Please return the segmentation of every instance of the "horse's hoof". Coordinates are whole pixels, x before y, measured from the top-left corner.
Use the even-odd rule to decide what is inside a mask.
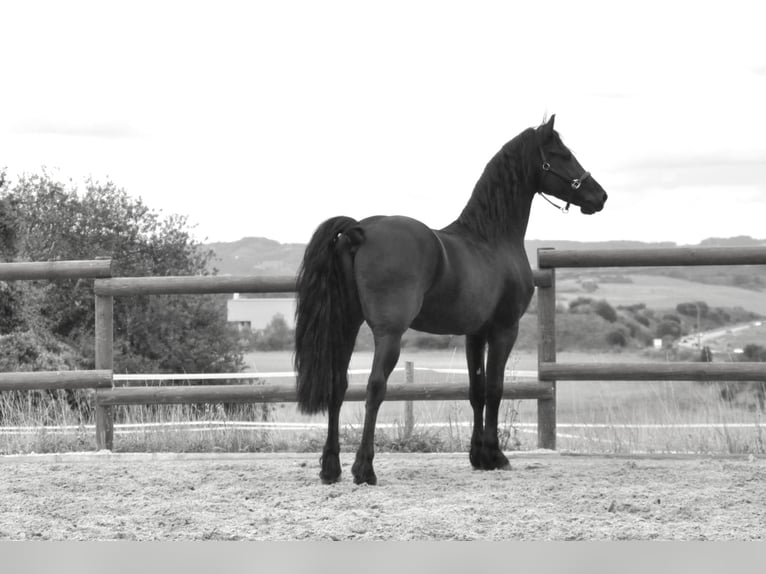
[[[324,472],[320,472],[319,475],[322,483],[326,485],[330,485],[336,483],[340,481],[340,474],[334,475],[327,475],[326,476]]]
[[[369,463],[361,464],[357,462],[352,466],[352,473],[354,477],[354,483],[358,485],[364,484],[373,485],[377,485],[377,478],[371,464]]]
[[[319,475],[323,484],[334,484],[340,480],[341,472],[341,467],[338,455],[325,455],[320,459],[321,469]]]
[[[497,451],[491,452],[482,457],[481,470],[511,470],[511,466],[506,456],[499,450]]]
[[[365,484],[373,486],[377,484],[377,476],[373,473],[364,477],[354,476],[354,483],[358,485]]]

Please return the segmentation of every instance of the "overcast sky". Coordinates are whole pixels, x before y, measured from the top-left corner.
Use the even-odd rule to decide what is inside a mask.
[[[189,216],[199,240],[230,241],[247,236],[264,236],[284,242],[306,242],[319,222],[333,215],[405,214],[439,228],[459,215],[487,161],[509,139],[554,112],[559,133],[611,196],[604,211],[588,218],[576,211],[564,216],[543,201],[534,202],[528,239],[628,239],[693,243],[710,236],[766,235],[766,31],[760,3],[592,2],[224,2],[26,2],[0,4],[0,164],[11,178],[46,167],[61,178],[108,178],[155,209]]]

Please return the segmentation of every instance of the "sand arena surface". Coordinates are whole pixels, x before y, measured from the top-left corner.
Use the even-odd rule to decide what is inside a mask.
[[[526,453],[511,455],[512,471],[472,471],[466,454],[377,454],[375,462],[379,486],[355,486],[351,479],[352,454],[342,453],[343,477],[340,483],[327,487],[318,480],[318,454],[177,455],[84,454],[0,457],[0,540],[539,540],[763,540],[766,536],[766,460],[759,458],[627,458]]]

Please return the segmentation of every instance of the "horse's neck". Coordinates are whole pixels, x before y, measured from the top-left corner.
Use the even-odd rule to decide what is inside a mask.
[[[490,161],[479,179],[467,204],[455,224],[486,241],[518,244],[522,247],[526,232],[533,199],[536,189],[532,176],[533,155],[537,153],[535,130],[529,129],[506,144]]]
[[[518,244],[523,245],[529,219],[534,191],[531,186],[517,180],[515,185],[507,184],[503,185],[498,181],[493,179],[478,183],[471,198],[456,222],[487,241]]]

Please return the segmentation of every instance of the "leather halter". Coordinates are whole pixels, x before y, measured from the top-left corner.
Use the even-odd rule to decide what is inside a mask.
[[[590,176],[590,172],[586,171],[578,178],[571,178],[554,169],[547,160],[541,144],[538,147],[542,162],[541,169],[558,177],[568,183],[572,191],[567,202],[565,207],[561,207],[552,201],[541,191],[538,192],[544,199],[562,211],[562,213],[568,213],[570,205],[574,196],[574,192],[578,190],[586,179]]]

